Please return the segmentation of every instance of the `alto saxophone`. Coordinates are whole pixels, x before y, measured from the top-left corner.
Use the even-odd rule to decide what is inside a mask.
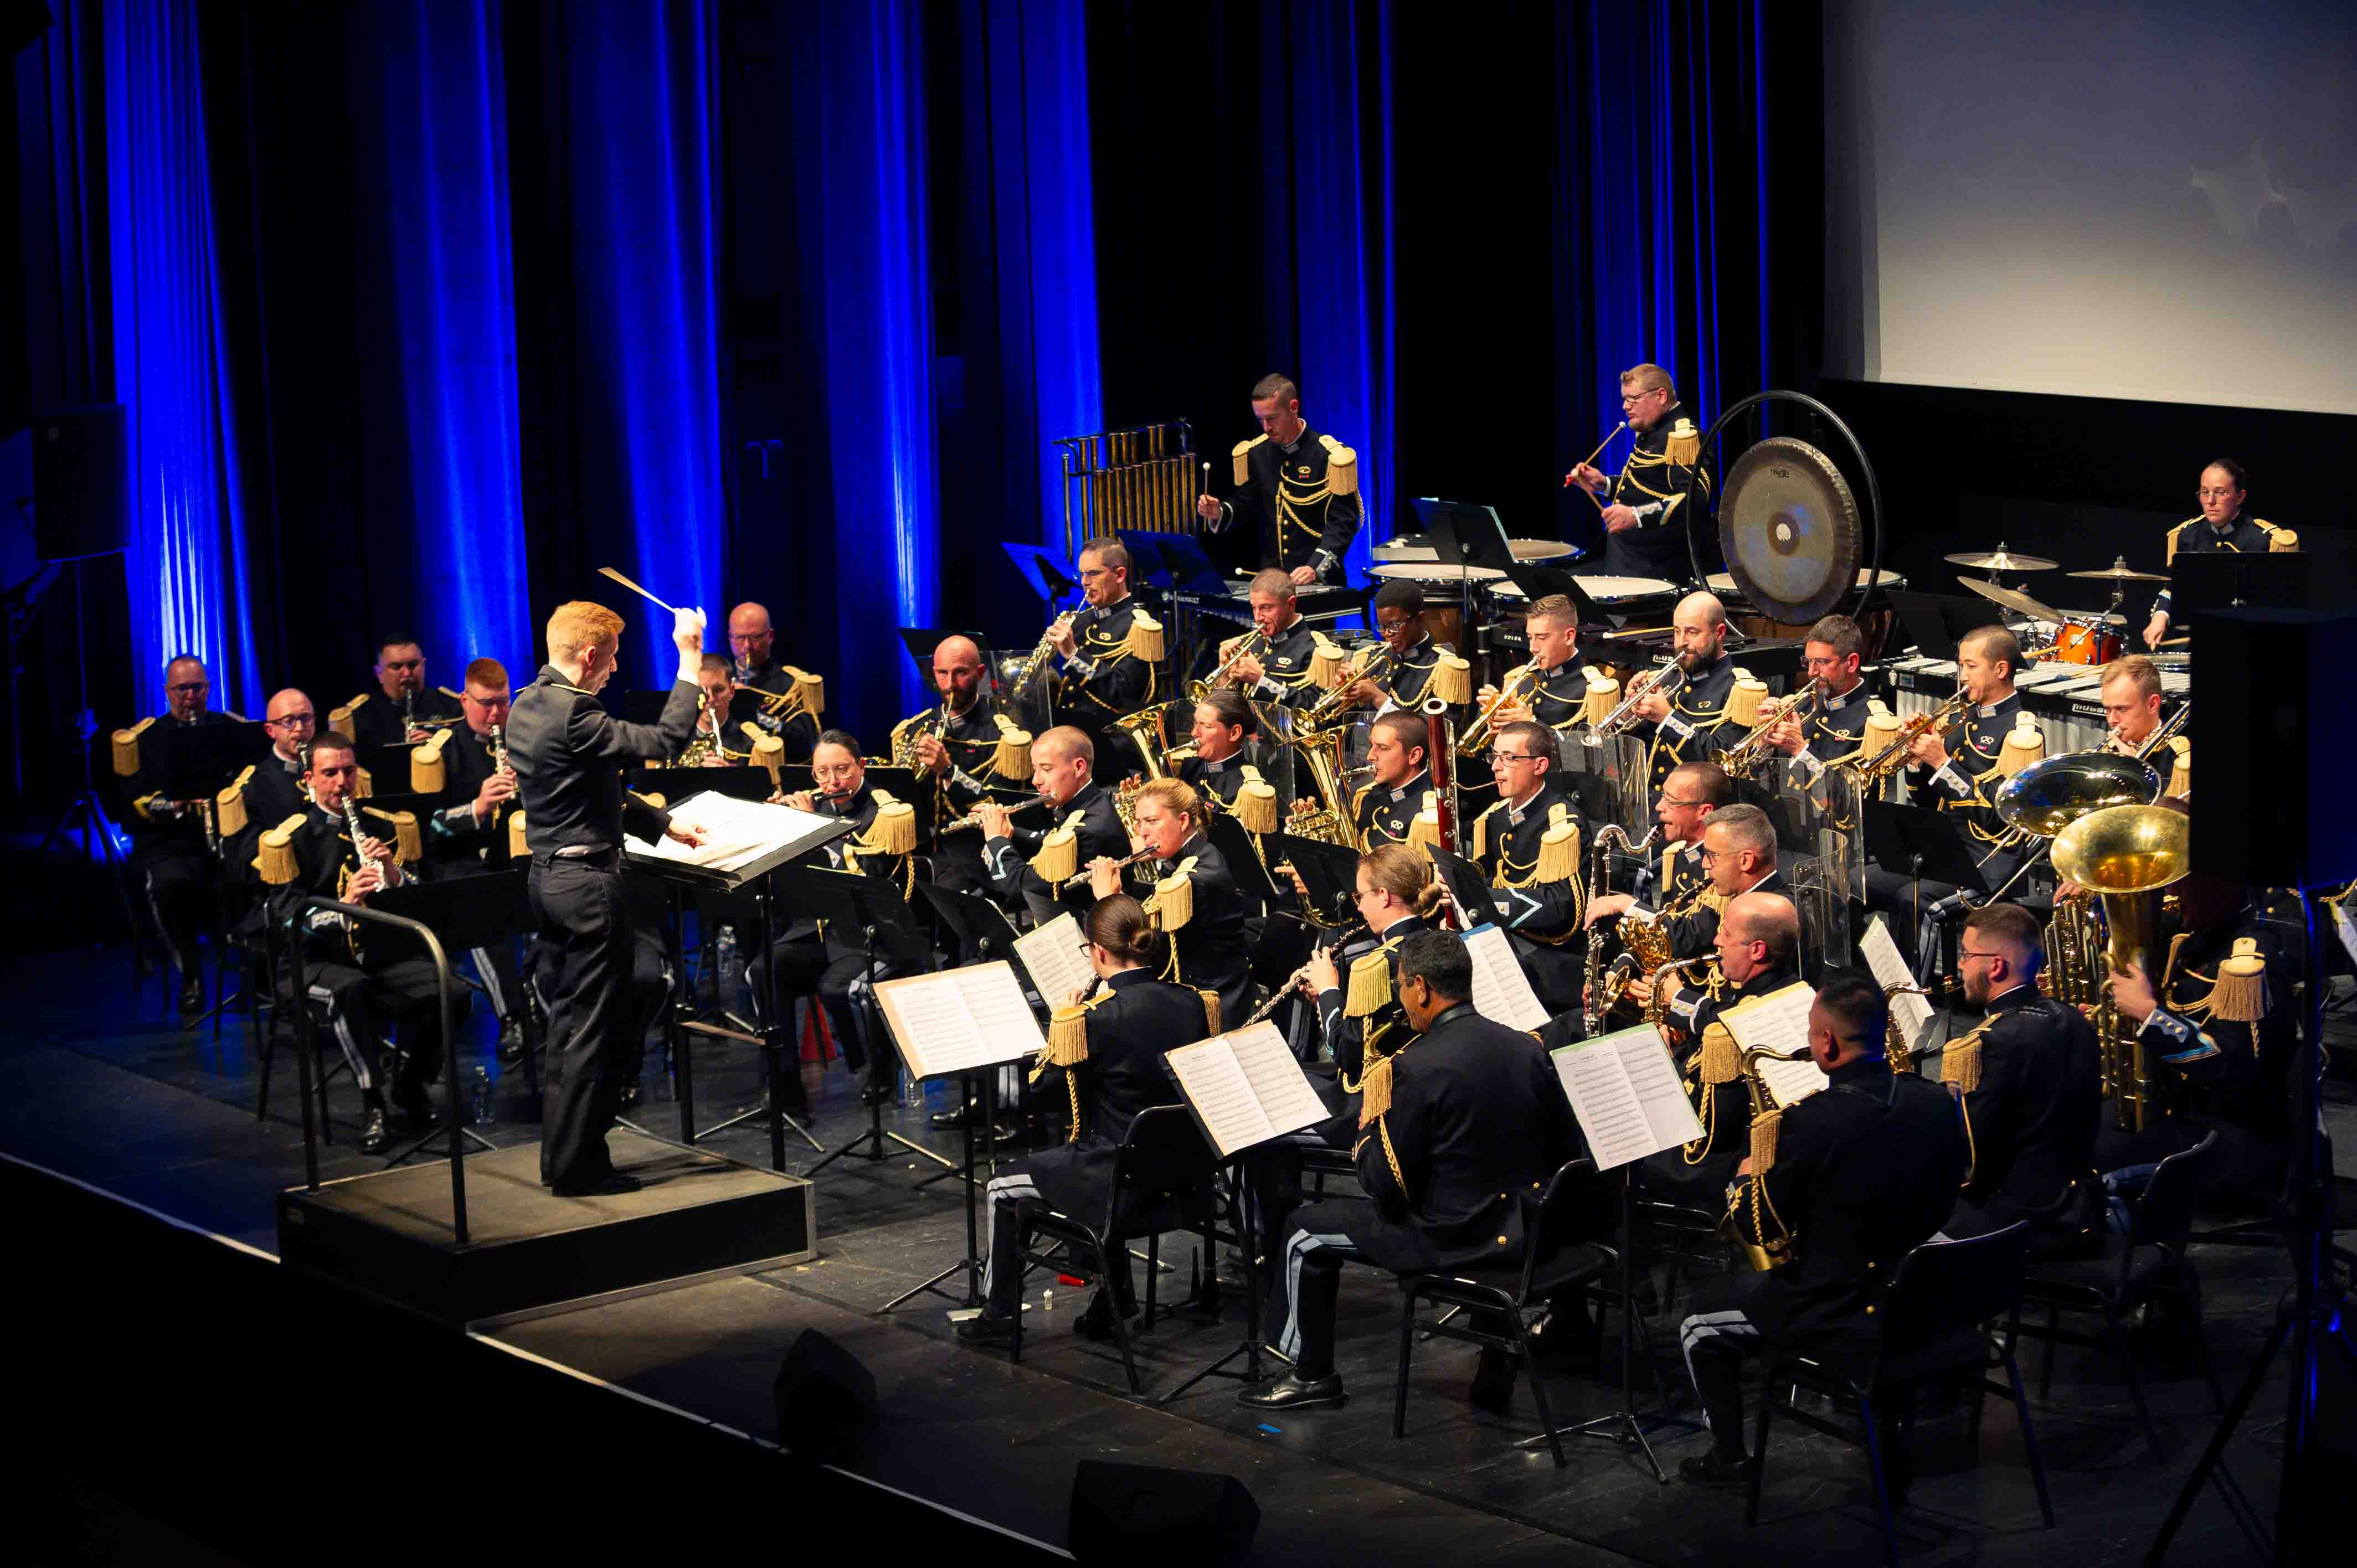
[[[1009,704],[1018,704],[1028,700],[1039,676],[1050,667],[1048,661],[1057,638],[1074,624],[1078,614],[1078,610],[1060,613],[1049,625],[1030,653],[1017,668],[1010,685]]]

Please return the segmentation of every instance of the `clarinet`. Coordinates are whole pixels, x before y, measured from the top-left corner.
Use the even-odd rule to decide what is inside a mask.
[[[368,864],[362,850],[363,831],[353,796],[348,794],[343,798],[342,808],[353,850],[353,871],[357,872]],[[361,957],[361,935],[357,923],[346,920],[347,934],[356,962]]]
[[[1242,1029],[1255,1025],[1269,1016],[1275,1009],[1310,974],[1312,963],[1305,963],[1286,977],[1260,1006],[1236,1028]],[[1324,945],[1322,950],[1329,954],[1338,950],[1354,935],[1366,929],[1365,922],[1355,920],[1338,930],[1331,941]]]
[[[490,728],[490,751],[497,771],[511,771],[508,762],[502,725],[494,722]]]
[[[403,734],[404,740],[409,732],[415,727],[414,710],[416,693],[405,688],[403,694]]]

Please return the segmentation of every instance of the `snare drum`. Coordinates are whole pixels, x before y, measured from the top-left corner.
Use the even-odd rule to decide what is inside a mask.
[[[2060,645],[2052,658],[2058,662],[2084,666],[2103,666],[2123,656],[2126,648],[2123,633],[2101,619],[2065,619],[2056,631],[2056,639]]]

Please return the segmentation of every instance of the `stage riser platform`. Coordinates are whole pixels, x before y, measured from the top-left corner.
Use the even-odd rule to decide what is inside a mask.
[[[429,1161],[280,1195],[276,1212],[282,1260],[445,1323],[458,1324],[735,1269],[781,1266],[813,1255],[815,1222],[811,1184],[619,1129],[608,1139],[615,1165],[647,1184],[640,1192],[588,1198],[556,1197],[538,1184],[538,1149],[529,1145],[474,1155],[466,1164],[470,1243],[455,1245],[447,1161]]]

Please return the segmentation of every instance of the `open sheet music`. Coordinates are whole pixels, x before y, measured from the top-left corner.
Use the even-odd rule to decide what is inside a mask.
[[[924,1079],[1014,1062],[1044,1049],[1045,1039],[1009,961],[1001,961],[877,983],[875,997],[912,1077]]]
[[[1483,1017],[1525,1031],[1540,1031],[1549,1021],[1549,1015],[1534,994],[1503,929],[1485,923],[1464,933],[1464,941],[1473,961],[1472,1004]]]
[[[1609,1169],[1702,1137],[1705,1133],[1663,1041],[1652,1025],[1645,1025],[1556,1047],[1550,1056],[1598,1170]]]
[[[1880,916],[1869,922],[1859,947],[1876,983],[1887,989],[1895,984],[1912,983],[1912,976]],[[1900,993],[1888,997],[1891,1016],[1902,1031],[1901,1038],[1911,1044],[1932,1016],[1933,1009],[1928,998],[1915,993]]]
[[[841,820],[803,811],[784,805],[737,799],[707,790],[668,809],[674,827],[700,829],[706,842],[693,847],[664,835],[646,849],[632,845],[635,853],[721,871],[731,871],[750,864],[780,844],[838,826]]]
[[[1041,999],[1051,1010],[1068,1004],[1074,991],[1086,991],[1097,977],[1093,968],[1081,950],[1082,938],[1075,917],[1067,912],[1034,930],[1016,938],[1012,947]]]
[[[1785,1053],[1807,1050],[1810,1011],[1815,996],[1812,987],[1797,982],[1766,996],[1749,999],[1718,1015],[1740,1047]],[[1757,1070],[1780,1106],[1786,1106],[1824,1087],[1828,1080],[1821,1069],[1804,1056],[1800,1061],[1758,1060]]]
[[[1329,1115],[1275,1024],[1264,1021],[1241,1031],[1222,1035],[1166,1053],[1165,1061],[1208,1137],[1222,1159],[1286,1133],[1308,1128]]]

